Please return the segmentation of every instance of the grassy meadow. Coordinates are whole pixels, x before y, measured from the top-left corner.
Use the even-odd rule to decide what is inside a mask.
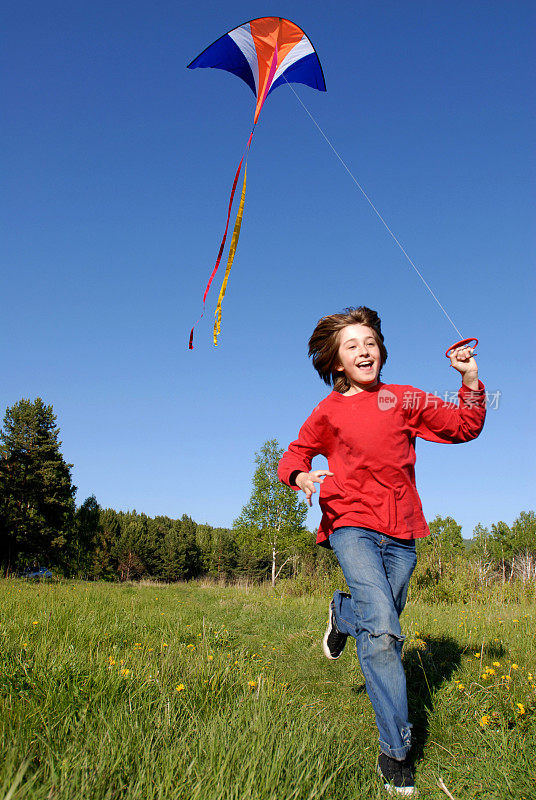
[[[272,588],[219,587],[194,583],[175,585],[138,585],[70,582],[33,585],[16,579],[0,581],[1,649],[0,684],[0,732],[3,756],[0,769],[0,800],[283,800],[375,800],[385,794],[373,771],[377,756],[377,731],[352,642],[338,662],[330,663],[322,656],[321,639],[325,628],[327,597],[290,595],[288,583]],[[402,619],[407,638],[404,654],[415,741],[416,776],[421,798],[436,800],[448,796],[438,785],[440,778],[454,799],[532,800],[536,799],[536,603],[433,605],[410,601]]]

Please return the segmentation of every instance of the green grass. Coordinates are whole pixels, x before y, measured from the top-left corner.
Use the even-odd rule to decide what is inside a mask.
[[[187,800],[360,800],[384,797],[374,773],[378,740],[373,715],[353,646],[335,664],[324,660],[321,649],[328,598],[288,596],[287,587],[244,589],[189,584],[168,586],[66,583],[33,585],[17,580],[0,581],[2,656],[0,660],[0,732],[3,754],[0,770],[0,800]],[[440,777],[456,799],[533,800],[536,796],[536,685],[535,632],[536,604],[431,606],[413,601],[404,612],[403,627],[408,636],[404,654],[415,738],[416,774],[421,798],[446,798],[437,783]]]

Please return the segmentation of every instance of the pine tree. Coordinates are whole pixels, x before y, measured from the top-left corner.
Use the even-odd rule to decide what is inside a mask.
[[[113,555],[116,543],[120,536],[121,528],[118,513],[112,509],[101,510],[99,516],[99,527],[93,555],[91,571],[92,577],[98,579],[113,579],[116,575],[117,569],[117,565]]]
[[[231,577],[235,573],[239,559],[239,548],[233,532],[226,528],[215,528],[206,524],[199,524],[196,530],[196,539],[200,550],[202,571],[214,577],[223,578]]]
[[[277,440],[273,439],[265,442],[255,457],[256,467],[253,477],[253,487],[250,499],[235,522],[233,527],[237,534],[237,539],[250,566],[255,558],[259,567],[268,566],[271,574],[272,587],[284,567],[296,554],[304,538],[310,536],[304,527],[307,511],[307,504],[299,500],[298,493],[283,485],[277,477],[278,463],[283,454],[283,449],[279,447]]]
[[[186,580],[197,577],[201,570],[201,552],[196,540],[196,524],[188,515],[183,515],[181,520],[172,521],[172,525],[165,535],[162,550],[163,577],[169,581]]]
[[[94,553],[100,537],[100,508],[94,495],[85,500],[75,513],[74,527],[70,545],[71,554],[70,561],[71,572],[81,577],[86,577],[92,573]]]
[[[71,481],[71,464],[66,463],[60,451],[59,431],[52,406],[45,405],[40,397],[33,402],[24,398],[6,411],[3,429],[0,433],[0,506],[1,544],[0,559],[7,570],[16,569],[31,563],[51,565],[61,564],[65,559],[66,547],[74,513],[74,495],[76,490]]]
[[[121,528],[119,538],[113,543],[112,554],[116,560],[120,581],[137,579],[149,574],[147,558],[148,521],[146,515],[137,513],[134,511],[127,514],[120,514]]]

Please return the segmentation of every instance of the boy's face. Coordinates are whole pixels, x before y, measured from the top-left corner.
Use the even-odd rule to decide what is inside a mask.
[[[353,324],[345,327],[339,334],[339,343],[337,371],[344,372],[352,387],[358,390],[371,387],[377,383],[381,365],[381,357],[380,350],[373,331],[367,326],[359,324]]]

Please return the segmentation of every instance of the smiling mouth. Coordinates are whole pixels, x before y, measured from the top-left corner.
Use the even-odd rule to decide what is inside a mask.
[[[359,369],[360,368],[369,368],[373,366],[373,362],[371,361],[364,361],[366,362],[361,362],[357,365]]]

